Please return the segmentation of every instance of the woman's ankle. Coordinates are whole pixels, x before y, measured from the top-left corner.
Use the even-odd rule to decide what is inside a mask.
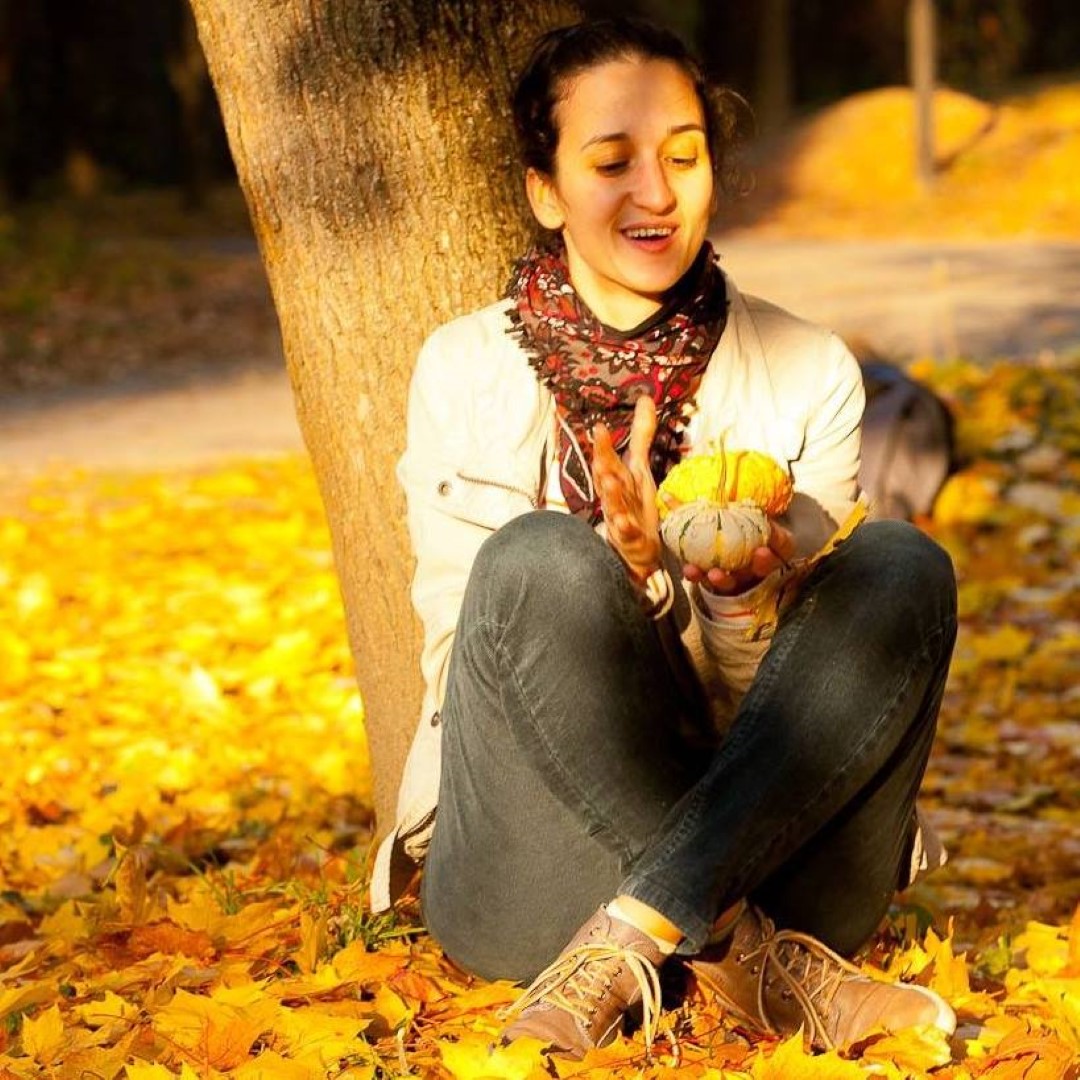
[[[683,933],[659,912],[650,906],[632,897],[625,895],[620,895],[606,906],[608,915],[632,926],[651,939],[666,956],[672,954],[683,939]]]
[[[747,909],[748,903],[745,898],[738,901],[720,913],[714,921],[708,939],[708,944],[718,944],[730,937],[737,923]]]

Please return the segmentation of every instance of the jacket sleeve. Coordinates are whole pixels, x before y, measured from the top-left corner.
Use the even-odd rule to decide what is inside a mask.
[[[807,398],[813,402],[806,415],[805,434],[801,452],[790,464],[796,495],[787,522],[799,538],[800,553],[809,554],[819,549],[853,509],[858,492],[862,418],[865,402],[864,384],[858,363],[839,336],[831,333],[826,336],[809,385],[821,391]],[[818,509],[817,520],[807,519],[807,504],[812,502]]]
[[[464,321],[437,329],[421,349],[410,387],[405,451],[396,471],[406,496],[408,530],[416,561],[411,598],[423,625],[422,672],[427,689],[425,713],[441,708],[453,636],[471,568],[483,541],[512,518],[536,507],[540,455],[532,460],[531,442],[538,405],[535,398],[522,402],[518,383],[497,376],[483,336],[464,331]],[[523,386],[535,394],[534,382],[529,375]]]
[[[466,319],[436,329],[421,349],[410,386],[407,416],[406,449],[396,471],[406,496],[408,530],[416,562],[410,596],[422,624],[421,670],[425,687],[421,714],[404,769],[397,802],[397,833],[410,857],[422,857],[429,838],[433,810],[437,801],[441,754],[440,721],[455,630],[473,563],[484,541],[510,519],[535,507],[539,453],[534,463],[531,453],[537,403],[527,394],[536,384],[529,375],[520,383],[499,370],[500,351],[489,342],[485,329]]]

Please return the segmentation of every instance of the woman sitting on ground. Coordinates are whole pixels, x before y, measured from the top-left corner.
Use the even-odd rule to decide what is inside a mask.
[[[738,290],[705,239],[719,181],[729,174],[736,101],[708,90],[698,65],[673,35],[638,20],[591,20],[542,37],[516,87],[514,106],[529,202],[547,238],[517,263],[506,299],[439,328],[423,346],[411,389],[407,449],[400,466],[417,564],[412,596],[424,625],[425,708],[401,787],[398,825],[381,850],[372,893],[377,909],[390,905],[389,871],[424,861],[421,899],[427,927],[456,963],[484,977],[534,980],[504,1038],[532,1035],[571,1055],[613,1039],[628,1011],[643,1008],[651,1032],[659,967],[679,955],[743,1022],[783,1033],[802,1027],[815,1046],[844,1045],[875,1027],[954,1026],[951,1009],[927,989],[869,978],[843,960],[868,940],[924,856],[915,811],[955,635],[955,582],[948,555],[915,528],[899,522],[866,522],[818,563],[766,642],[747,640],[759,599],[789,562],[820,550],[856,501],[862,388],[857,364],[837,337]],[[767,452],[790,474],[796,497],[743,571],[679,564],[660,541],[656,485],[677,460],[721,446]]]

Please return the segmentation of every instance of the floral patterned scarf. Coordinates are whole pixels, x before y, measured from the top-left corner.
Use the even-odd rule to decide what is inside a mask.
[[[683,429],[701,378],[724,329],[728,308],[724,279],[708,241],[692,266],[674,287],[661,309],[644,323],[625,333],[602,324],[577,294],[570,282],[562,251],[533,248],[515,265],[506,296],[514,303],[510,313],[516,334],[540,380],[555,396],[560,431],[559,464],[562,491],[571,512],[596,524],[602,516],[591,478],[592,425],[602,419],[611,432],[617,452],[627,447],[635,402],[643,394],[651,395],[657,406],[658,424],[649,464],[658,483],[679,459]]]

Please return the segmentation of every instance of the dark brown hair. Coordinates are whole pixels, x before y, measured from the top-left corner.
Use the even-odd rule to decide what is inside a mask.
[[[559,101],[565,96],[570,80],[593,67],[619,59],[667,60],[679,66],[692,82],[705,118],[706,134],[714,176],[721,190],[729,194],[741,193],[746,187],[744,175],[736,162],[735,152],[753,128],[752,114],[746,101],[733,90],[711,86],[699,62],[677,35],[644,19],[625,17],[591,19],[547,32],[539,38],[515,85],[512,104],[519,155],[524,166],[553,177],[558,136],[554,112]]]

